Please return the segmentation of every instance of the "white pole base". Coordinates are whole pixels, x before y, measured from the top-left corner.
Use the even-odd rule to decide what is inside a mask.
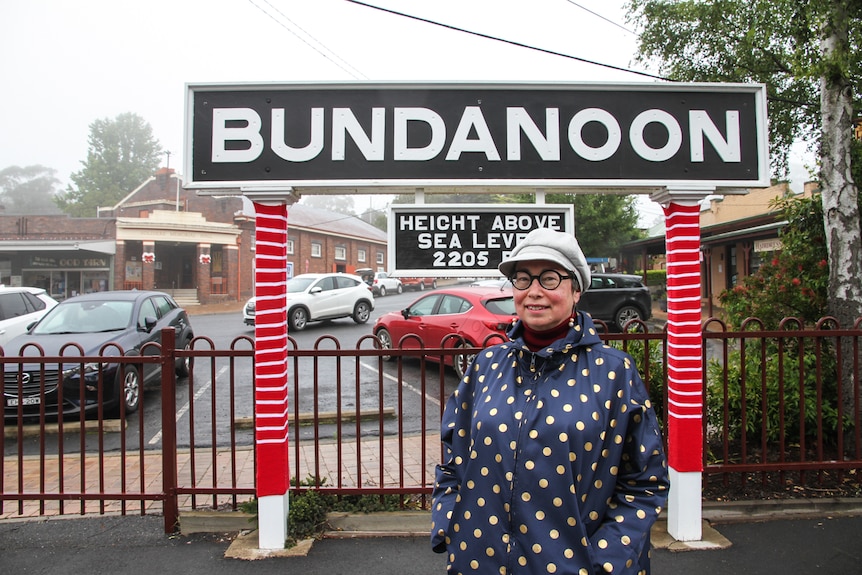
[[[669,467],[670,489],[668,503],[668,520],[667,527],[669,535],[678,541],[698,541],[702,539],[702,474],[698,472],[679,472]]]
[[[280,550],[284,549],[287,538],[288,531],[289,491],[281,495],[273,495],[260,497],[258,501],[258,544],[260,549]]]

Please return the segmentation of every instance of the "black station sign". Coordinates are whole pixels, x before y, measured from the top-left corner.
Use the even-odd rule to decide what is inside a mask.
[[[745,187],[769,185],[765,87],[757,84],[384,84],[354,83],[347,84],[187,85],[185,172],[191,187],[210,188],[258,185],[370,187],[474,185],[595,186],[603,187],[688,185]]]
[[[572,205],[500,204],[427,204],[423,205],[394,205],[390,208],[389,223],[389,257],[388,268],[397,276],[451,277],[468,275],[479,277],[499,277],[498,265],[524,236],[534,229],[545,228],[574,233],[574,213]]]

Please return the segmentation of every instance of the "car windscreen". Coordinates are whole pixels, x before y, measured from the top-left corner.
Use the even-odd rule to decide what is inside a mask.
[[[32,333],[38,335],[69,333],[88,333],[112,331],[124,329],[130,325],[134,304],[130,301],[85,301],[79,302],[67,301],[53,308],[35,327]]]
[[[287,282],[287,293],[299,293],[304,292],[308,288],[310,284],[314,282],[316,278],[301,278],[297,277],[292,279]]]

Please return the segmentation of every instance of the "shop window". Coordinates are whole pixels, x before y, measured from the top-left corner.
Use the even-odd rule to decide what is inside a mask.
[[[727,276],[728,282],[727,287],[732,288],[736,286],[738,280],[737,259],[737,253],[736,246],[733,245],[728,247],[728,272]]]
[[[11,285],[11,277],[12,267],[10,259],[2,258],[4,259],[0,259],[0,285]]]

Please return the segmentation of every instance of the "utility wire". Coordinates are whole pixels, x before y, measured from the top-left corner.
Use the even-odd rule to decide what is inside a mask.
[[[635,32],[608,18],[578,3],[573,0],[567,0],[565,1],[587,12],[628,33],[635,35]]]
[[[345,0],[350,3],[425,23],[451,30],[507,44],[573,60],[588,64],[659,80],[672,81],[670,78],[598,62],[575,56],[517,42],[465,29],[424,18],[373,5],[357,0]]]
[[[254,6],[275,22],[326,59],[330,61],[355,79],[369,79],[365,75],[355,68],[294,22],[288,17],[274,6],[267,0],[262,0],[287,21],[323,47],[328,52],[341,61],[341,63],[335,60],[301,36],[281,21],[252,0],[247,0]]]

